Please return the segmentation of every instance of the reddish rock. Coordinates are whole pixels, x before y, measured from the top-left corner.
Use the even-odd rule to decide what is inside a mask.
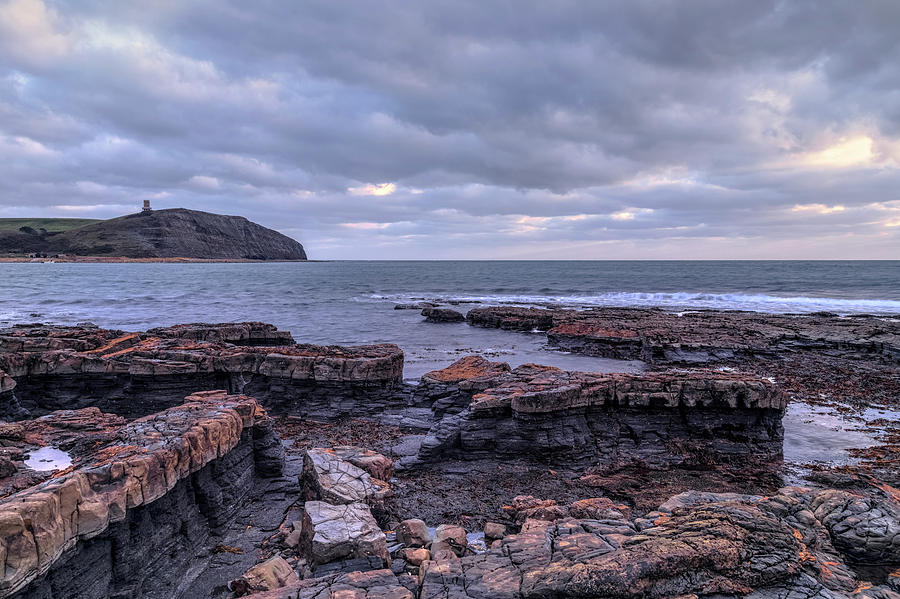
[[[486,307],[471,310],[466,317],[470,324],[488,327],[527,330],[534,329],[547,330],[550,344],[574,352],[620,359],[639,359],[654,363],[689,364],[739,360],[756,355],[773,355],[803,350],[853,356],[876,356],[895,363],[900,361],[900,323],[865,315],[842,317],[832,314],[780,315],[749,312],[700,310],[683,312],[632,308],[598,308],[585,311],[503,307]]]
[[[21,424],[26,442],[41,444],[66,439],[71,445],[82,437],[81,451],[74,466],[54,475],[43,484],[20,491],[0,504],[0,553],[5,567],[0,572],[0,597],[22,588],[48,569],[63,552],[78,541],[98,535],[111,523],[123,520],[129,510],[161,498],[182,479],[229,452],[241,440],[241,433],[266,415],[253,398],[214,391],[191,395],[181,406],[125,424],[120,417],[101,414],[95,409],[65,412]]]
[[[383,481],[389,481],[393,475],[394,469],[392,460],[379,453],[359,447],[349,446],[337,446],[330,449],[334,454],[341,459],[365,471],[374,478]]]
[[[272,590],[299,584],[299,577],[290,565],[281,556],[276,556],[252,567],[240,577],[230,582],[230,588],[238,597],[258,592]]]
[[[468,355],[456,361],[446,368],[426,373],[423,378],[432,381],[444,383],[459,383],[463,381],[482,377],[493,378],[510,371],[510,366],[506,363],[489,361],[479,355]]]

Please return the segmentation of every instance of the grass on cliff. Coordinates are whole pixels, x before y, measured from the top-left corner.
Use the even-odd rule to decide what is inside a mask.
[[[44,229],[49,233],[62,232],[92,224],[101,221],[97,219],[68,218],[0,218],[0,231],[17,231],[23,227],[29,227],[37,231]]]

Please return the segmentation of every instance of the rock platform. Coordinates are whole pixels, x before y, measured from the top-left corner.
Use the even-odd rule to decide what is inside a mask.
[[[900,323],[895,319],[864,315],[841,316],[828,313],[788,315],[763,314],[754,312],[699,310],[676,312],[657,309],[599,308],[582,311],[555,309],[508,307],[473,308],[467,314],[467,323],[477,326],[525,331],[545,331],[550,345],[567,351],[616,359],[641,360],[653,364],[699,364],[715,362],[734,362],[746,357],[783,355],[798,351],[815,351],[833,355],[856,356],[900,363]]]

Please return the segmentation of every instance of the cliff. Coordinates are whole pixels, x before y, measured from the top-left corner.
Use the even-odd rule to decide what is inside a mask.
[[[87,256],[112,256],[132,258],[177,258],[251,260],[306,260],[306,254],[301,244],[289,237],[243,218],[178,208],[132,214],[60,232],[19,231],[0,237],[0,252],[56,254],[71,254]]]

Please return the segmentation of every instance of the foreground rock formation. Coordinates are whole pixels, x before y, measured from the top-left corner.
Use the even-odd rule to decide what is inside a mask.
[[[24,489],[16,489],[16,476],[0,480],[6,498],[0,501],[0,557],[4,566],[0,580],[0,596],[33,597],[140,597],[173,590],[179,582],[179,575],[211,533],[229,518],[248,490],[253,477],[278,475],[283,464],[283,451],[264,412],[252,398],[207,391],[190,396],[182,405],[126,424],[119,417],[103,414],[94,408],[62,412],[3,428],[3,445],[31,452],[51,446],[67,450],[72,465],[44,472],[45,480]]]
[[[516,367],[470,355],[411,384],[402,381],[403,353],[395,346],[327,347],[296,344],[289,334],[264,323],[190,324],[130,333],[83,325],[75,327],[21,326],[0,331],[0,500],[0,597],[154,599],[168,597],[304,599],[652,597],[837,598],[900,599],[900,490],[870,476],[821,473],[817,487],[757,484],[756,472],[777,479],[787,398],[782,385],[743,357],[798,346],[797,352],[864,356],[884,370],[892,368],[890,328],[877,332],[856,324],[847,338],[798,339],[750,330],[772,326],[766,318],[723,332],[717,341],[690,327],[669,331],[676,336],[661,343],[640,317],[610,335],[591,328],[592,341],[654,357],[654,370],[638,374],[588,374],[532,364]],[[486,312],[496,326],[559,328],[544,312]],[[672,480],[688,491],[638,502],[634,485],[663,486]],[[474,512],[466,498],[486,492],[497,494],[497,508]],[[697,368],[698,362],[739,362],[742,370]],[[683,486],[683,480],[703,480],[702,486]],[[620,332],[642,326],[634,336]]]
[[[604,498],[590,498],[567,505],[528,496],[516,497],[503,514],[512,524],[485,526],[492,531],[490,548],[480,550],[468,544],[466,531],[457,526],[437,526],[433,539],[418,519],[399,524],[390,570],[381,566],[381,537],[365,521],[364,505],[328,506],[319,501],[307,502],[304,526],[314,530],[318,521],[338,529],[326,546],[304,543],[299,551],[316,564],[324,559],[341,560],[340,571],[322,576],[315,574],[253,596],[259,599],[370,597],[445,599],[533,599],[575,597],[631,598],[696,597],[793,597],[897,599],[900,588],[896,569],[900,564],[900,490],[860,482],[850,490],[786,487],[769,497],[729,493],[683,493],[668,500],[655,511],[636,518],[624,507]],[[859,576],[861,566],[876,564],[889,574],[878,583]],[[345,560],[353,548],[378,557],[374,560]]]

